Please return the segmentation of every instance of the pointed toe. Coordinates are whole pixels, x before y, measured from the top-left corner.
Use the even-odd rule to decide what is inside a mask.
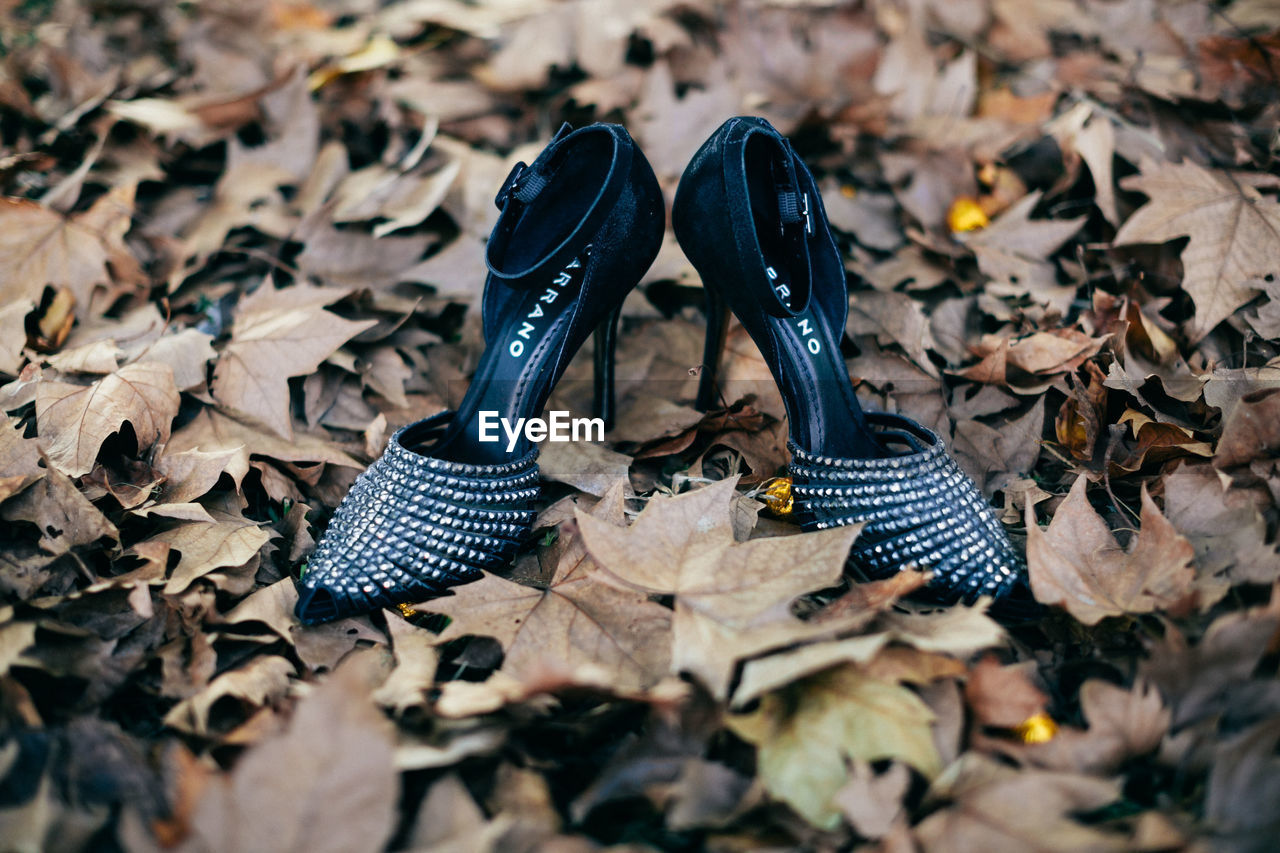
[[[829,457],[810,453],[791,442],[792,493],[802,526],[815,529],[860,523],[865,526],[850,555],[854,564],[869,578],[885,578],[909,566],[933,572],[929,590],[939,601],[972,603],[985,596],[1001,602],[1019,587],[1025,588],[1026,565],[976,486],[947,453],[939,435],[902,415],[871,413],[867,420],[878,429],[879,441],[887,448],[899,449],[898,453],[870,459]],[[1033,608],[1011,604],[1011,610],[1033,613]],[[1028,592],[1020,603],[1035,605]]]
[[[299,591],[299,596],[295,609],[295,617],[304,625],[313,625],[331,621],[342,615],[343,609],[340,604],[340,599],[333,591],[322,586],[302,586]]]
[[[989,612],[992,617],[1007,625],[1015,625],[1037,621],[1047,614],[1048,609],[1035,599],[1027,579],[1021,576],[1009,588],[1007,593],[997,598]]]

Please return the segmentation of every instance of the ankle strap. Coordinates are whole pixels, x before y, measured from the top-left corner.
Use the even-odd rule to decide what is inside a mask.
[[[788,277],[786,281],[788,296],[784,297],[776,287],[776,278],[778,271],[766,265],[763,282],[769,291],[761,294],[762,305],[768,313],[778,316],[788,316],[804,312],[811,298],[813,286],[813,268],[808,239],[815,233],[810,195],[799,171],[804,167],[787,139],[770,127],[762,133],[777,145],[773,155],[770,159],[770,176],[774,184],[780,233],[787,256]],[[748,186],[752,178],[748,174]]]
[[[594,125],[574,131],[566,122],[531,164],[520,162],[513,167],[495,198],[495,203],[502,212],[492,232],[485,254],[485,261],[491,278],[517,288],[532,284],[548,271],[559,270],[577,257],[610,213],[614,202],[630,173],[633,143],[624,130],[614,125]],[[607,132],[613,139],[613,154],[597,196],[587,211],[562,241],[525,268],[513,270],[498,262],[508,249],[519,224],[530,208],[552,185],[558,172],[575,146],[573,142],[583,134]],[[553,207],[544,212],[549,216],[557,215]]]
[[[539,163],[543,159],[541,155],[535,163],[539,168],[530,167],[523,161],[517,162],[506,177],[494,200],[497,208],[503,212],[512,200],[528,205],[549,183],[554,170],[550,158],[545,162]],[[573,131],[572,125],[565,121],[548,144],[548,150]]]

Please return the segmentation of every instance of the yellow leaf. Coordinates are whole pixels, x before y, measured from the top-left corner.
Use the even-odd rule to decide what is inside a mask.
[[[816,826],[829,830],[837,828],[842,817],[832,797],[848,782],[850,761],[900,760],[931,778],[941,772],[942,763],[932,738],[933,712],[912,692],[903,686],[867,677],[855,666],[847,664],[765,696],[754,713],[729,717],[728,725],[735,733],[758,747],[758,772],[767,790]]]

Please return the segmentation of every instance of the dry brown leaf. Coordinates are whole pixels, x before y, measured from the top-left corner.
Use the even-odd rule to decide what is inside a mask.
[[[326,305],[345,295],[344,291],[298,285],[277,290],[264,283],[255,293],[243,299],[238,306],[231,341],[226,345],[215,366],[211,389],[215,398],[230,409],[253,418],[278,436],[288,439],[293,436],[288,378],[310,374],[339,347],[353,336],[374,325],[375,321],[349,321],[323,309]]]
[[[86,373],[103,375],[112,373],[117,369],[121,352],[111,339],[99,340],[76,347],[63,350],[48,359],[48,366],[61,373]]]
[[[928,613],[907,613],[889,612],[880,617],[877,624],[889,633],[892,639],[923,651],[944,653],[964,657],[978,650],[1000,646],[1006,641],[1005,630],[986,613],[987,604],[981,601],[973,606],[955,605],[947,609]]]
[[[632,457],[612,450],[600,443],[585,440],[569,442],[548,442],[542,447],[539,459],[539,466],[542,476],[548,480],[564,483],[593,496],[604,496],[618,481],[627,479]]]
[[[1227,417],[1215,453],[1215,465],[1225,468],[1248,464],[1256,459],[1264,458],[1280,446],[1280,394],[1273,390],[1252,392],[1243,396]]]
[[[127,422],[132,426],[140,454],[145,454],[155,445],[162,445],[168,440],[173,419],[177,413],[180,400],[170,366],[158,363],[134,363],[88,385],[81,385],[50,379],[40,382],[36,390],[36,411],[40,434],[51,462],[61,471],[72,477],[84,476],[92,469],[102,443]]]
[[[17,622],[9,621],[0,626],[0,675],[7,675],[10,668],[35,641],[37,625],[35,622]]]
[[[1280,619],[1273,605],[1269,608],[1257,608],[1225,613],[1215,619],[1194,646],[1176,626],[1170,625],[1163,638],[1151,644],[1149,658],[1140,664],[1139,671],[1143,678],[1157,687],[1173,712],[1172,725],[1178,730],[1200,720],[1227,712],[1233,705],[1232,687],[1245,686],[1261,658],[1274,648]]]
[[[19,298],[10,300],[6,298],[0,306],[0,374],[17,375],[26,361],[23,351],[27,342],[25,323],[27,315],[34,311],[36,306],[32,300]]]
[[[221,568],[237,567],[246,564],[270,540],[272,533],[255,522],[214,509],[212,522],[200,521],[185,523],[151,537],[148,541],[165,543],[182,554],[165,588],[167,594],[181,593],[196,579]]]
[[[409,708],[425,705],[427,692],[433,685],[437,666],[436,636],[429,631],[412,625],[392,611],[386,611],[384,615],[396,663],[395,667],[373,695],[373,701],[401,715]]]
[[[1213,843],[1216,849],[1231,851],[1265,850],[1274,843],[1276,827],[1275,813],[1272,804],[1280,793],[1280,761],[1275,754],[1280,738],[1280,720],[1272,717],[1223,742],[1217,746],[1208,779],[1208,791],[1206,797],[1206,818],[1211,822]]]
[[[361,470],[364,466],[322,435],[295,431],[292,440],[287,440],[237,419],[231,415],[213,407],[206,407],[190,422],[173,434],[168,446],[168,453],[174,454],[197,449],[211,453],[232,452],[234,456],[224,469],[238,487],[249,470],[250,454],[292,463],[323,463]]]
[[[914,684],[925,689],[936,682],[963,676],[967,670],[964,662],[953,657],[903,646],[894,645],[883,649],[870,661],[862,666],[864,673],[880,680]]]
[[[669,669],[671,612],[637,592],[620,590],[597,580],[578,536],[570,536],[562,529],[561,538],[568,540],[546,588],[523,585],[487,573],[480,581],[455,588],[452,595],[423,605],[425,609],[450,616],[452,621],[440,636],[440,642],[470,634],[494,637],[506,650],[501,671],[523,681],[551,668],[567,672],[604,673],[619,690],[641,690],[655,684]],[[622,494],[620,485],[594,509],[595,513],[620,515]]]
[[[19,422],[7,419],[0,426],[0,502],[20,492],[32,483],[44,476],[46,470],[41,461],[39,443],[35,440],[24,437],[22,428]]]
[[[731,707],[741,708],[764,694],[796,681],[842,664],[867,664],[879,654],[890,640],[889,634],[874,633],[866,635],[804,645],[798,648],[746,661],[743,666],[741,678],[732,695]]]
[[[977,382],[1006,386],[1015,393],[1040,395],[1048,386],[1044,377],[1075,370],[1101,348],[1104,339],[1091,337],[1073,329],[1061,329],[1050,332],[1036,332],[1028,336],[1014,340],[987,335],[983,337],[974,351],[982,360],[976,364],[954,373]]]
[[[409,835],[406,848],[434,853],[491,853],[511,822],[501,815],[489,822],[456,773],[450,773],[432,784],[419,809],[418,816]]]
[[[218,356],[212,345],[213,337],[195,329],[184,329],[175,333],[161,335],[136,357],[138,362],[155,362],[167,364],[172,368],[176,385],[179,391],[187,391],[202,387],[207,381],[207,364]]]
[[[989,426],[977,420],[961,420],[956,425],[952,451],[964,471],[971,476],[982,491],[989,496],[1016,480],[1032,472],[1040,455],[1045,411],[1043,405],[1038,402],[1023,415]]]
[[[736,477],[672,498],[654,497],[632,525],[623,529],[578,511],[578,521],[587,551],[605,572],[632,588],[650,593],[675,595],[672,669],[695,673],[717,697],[725,696],[737,660],[791,642],[815,630],[789,614],[790,603],[802,594],[834,585],[840,578],[850,546],[861,527],[855,526],[799,535],[734,542],[731,514]]]
[[[1104,383],[1106,377],[1095,363],[1088,361],[1085,365],[1088,378],[1087,383],[1082,383],[1072,374],[1067,378],[1072,392],[1055,416],[1055,430],[1058,441],[1075,458],[1083,461],[1092,460],[1097,452],[1099,438],[1105,435],[1105,414],[1107,398],[1107,390]]]
[[[1164,704],[1158,691],[1139,680],[1130,690],[1096,678],[1085,682],[1080,691],[1081,710],[1089,728],[1084,730],[1062,727],[1048,743],[1026,745],[1019,750],[1022,757],[1037,765],[1083,773],[1106,773],[1114,771],[1130,758],[1147,754],[1157,749],[1170,728],[1171,714]]]
[[[1161,423],[1134,409],[1127,409],[1116,422],[1128,424],[1132,432],[1135,444],[1122,453],[1113,453],[1110,460],[1113,466],[1120,471],[1136,471],[1149,462],[1160,463],[1179,456],[1190,455],[1209,457],[1214,455],[1214,449],[1209,443],[1198,440],[1192,430],[1170,423]]]
[[[286,731],[251,748],[228,773],[209,781],[190,821],[191,836],[180,849],[184,853],[228,853],[256,849],[326,853],[356,853],[382,850],[394,831],[398,789],[390,727],[368,698],[368,687],[356,665],[342,667],[300,703]]]
[[[419,236],[397,236],[377,238],[358,230],[340,230],[327,226],[307,235],[306,247],[296,260],[300,269],[329,285],[350,290],[360,288],[384,288],[402,281],[420,280],[412,271],[428,245],[428,238]],[[483,275],[472,287],[479,287],[484,281]],[[480,260],[484,257],[481,249]]]
[[[293,612],[298,596],[296,586],[291,578],[286,578],[257,590],[245,598],[235,607],[220,618],[220,624],[241,625],[248,623],[260,623],[265,625],[286,641],[291,640],[291,630],[297,623]]]
[[[1189,591],[1196,575],[1190,566],[1195,549],[1163,516],[1143,486],[1140,530],[1128,552],[1124,552],[1100,516],[1090,507],[1086,494],[1087,477],[1079,476],[1046,530],[1039,528],[1029,507],[1027,513],[1028,540],[1027,547],[1031,584],[1035,597],[1043,603],[1059,604],[1081,622],[1092,625],[1109,616],[1150,612],[1177,604]]]
[[[1122,180],[1123,187],[1145,193],[1151,200],[1127,219],[1115,238],[1116,245],[1165,242],[1182,237],[1191,238],[1181,255],[1184,274],[1182,286],[1195,303],[1196,314],[1186,327],[1193,341],[1199,341],[1236,310],[1257,295],[1261,278],[1280,269],[1280,203],[1259,193],[1254,187],[1226,173],[1207,170],[1191,162],[1178,164],[1143,162],[1140,174]]]
[[[1211,603],[1225,594],[1228,585],[1242,582],[1268,584],[1280,577],[1280,555],[1275,544],[1268,544],[1267,525],[1263,514],[1270,505],[1270,500],[1253,492],[1231,487],[1230,481],[1213,467],[1205,465],[1182,465],[1164,480],[1166,516],[1178,531],[1188,538],[1196,552],[1197,586]]]
[[[163,503],[186,503],[203,496],[212,489],[235,457],[238,449],[226,449],[208,452],[196,449],[189,449],[178,452],[168,452],[156,462],[156,470],[166,478],[160,495]]]
[[[882,346],[900,345],[914,363],[932,377],[938,377],[938,370],[928,357],[928,351],[937,348],[928,321],[919,302],[901,293],[873,291],[853,294],[845,328],[849,336],[874,335]]]
[[[1040,851],[1120,851],[1128,848],[1123,838],[1099,828],[1078,823],[1070,815],[1100,808],[1120,798],[1120,787],[1113,781],[1082,775],[1010,768],[980,754],[970,752],[949,767],[930,789],[930,798],[951,800],[955,803],[929,816],[916,829],[916,836],[926,853],[959,849],[983,850],[989,853],[1020,853],[1029,849]]]
[[[205,736],[209,733],[209,714],[216,702],[227,697],[238,699],[253,707],[261,707],[283,696],[287,690],[290,676],[295,675],[295,668],[287,659],[273,655],[264,655],[253,658],[244,666],[224,673],[215,678],[203,689],[173,707],[165,717],[165,724],[188,733]]]
[[[971,247],[1011,253],[1030,260],[1043,260],[1059,248],[1082,227],[1086,216],[1068,220],[1032,220],[1031,215],[1042,199],[1042,192],[1036,191],[1025,196],[1003,213],[985,228],[961,234],[959,238]]]
[[[74,547],[89,544],[103,538],[119,539],[118,529],[79,491],[71,480],[56,469],[52,469],[16,497],[6,502],[0,512],[7,521],[28,521],[36,525],[40,532],[39,547],[50,554],[62,554]]]
[[[8,198],[0,199],[0,279],[0,304],[8,305],[21,300],[39,302],[46,286],[68,288],[74,297],[78,316],[86,317],[96,288],[111,284],[107,263],[136,263],[122,240],[130,226],[134,199],[134,186],[125,185],[105,194],[86,212],[67,217],[32,201]]]
[[[906,765],[894,762],[886,772],[877,774],[865,760],[854,761],[848,783],[835,794],[833,801],[841,810],[844,816],[858,833],[866,838],[877,839],[885,837],[905,814],[903,799],[912,781]]]
[[[1048,699],[1044,692],[1031,681],[1029,675],[1035,671],[1034,663],[1003,666],[993,657],[988,655],[970,670],[965,687],[965,699],[979,724],[1004,728],[1015,728],[1036,714],[1044,712]]]

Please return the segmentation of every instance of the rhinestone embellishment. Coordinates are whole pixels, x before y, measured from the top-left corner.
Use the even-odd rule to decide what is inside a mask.
[[[300,580],[299,617],[308,624],[423,600],[440,595],[449,587],[479,579],[486,568],[498,568],[508,563],[528,536],[536,515],[532,505],[540,493],[536,450],[513,462],[495,465],[474,465],[436,459],[411,449],[437,438],[452,420],[452,410],[401,428],[392,436],[382,456],[360,475],[336,510]],[[310,603],[324,598],[324,605]]]
[[[880,413],[867,416],[885,447],[906,446],[905,453],[868,459],[830,457],[812,454],[791,442],[790,487],[792,510],[805,529],[823,529],[862,522],[864,527],[850,554],[850,560],[872,578],[885,578],[909,566],[933,572],[932,587],[949,599],[971,602],[982,596],[999,597],[1010,591],[1025,570],[1025,562],[1015,551],[1005,531],[972,480],[959,469],[936,434],[906,417]]]

